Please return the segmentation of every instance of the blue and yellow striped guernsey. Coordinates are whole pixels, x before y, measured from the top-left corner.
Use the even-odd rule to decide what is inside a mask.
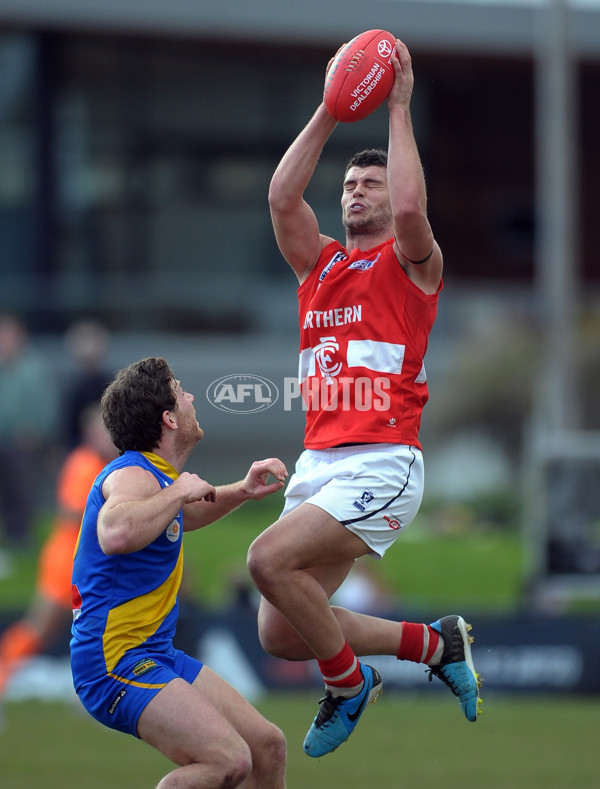
[[[178,609],[177,596],[181,580],[183,564],[182,511],[164,529],[160,536],[143,549],[131,553],[108,556],[101,550],[97,535],[97,518],[104,501],[101,490],[104,480],[114,470],[130,466],[139,466],[151,472],[164,488],[177,479],[178,472],[156,454],[129,451],[107,465],[96,479],[89,494],[75,553],[73,572],[73,599],[74,615],[71,644],[71,660],[75,689],[82,683],[113,673],[122,657],[128,650],[142,646],[150,651],[166,652],[171,649],[177,621]]]

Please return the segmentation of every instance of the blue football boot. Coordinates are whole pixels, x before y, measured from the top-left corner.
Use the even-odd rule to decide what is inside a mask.
[[[455,615],[449,615],[438,620],[429,626],[440,634],[444,643],[444,650],[439,664],[430,667],[430,681],[434,675],[447,685],[458,699],[467,720],[475,722],[480,711],[481,700],[479,696],[480,680],[473,663],[470,646],[474,639],[469,634],[471,627],[462,617]]]
[[[303,747],[306,754],[312,757],[320,757],[334,750],[349,738],[365,708],[376,700],[382,690],[382,680],[378,672],[374,668],[361,663],[361,669],[365,683],[360,693],[350,698],[335,696],[328,690],[323,699],[319,701],[320,708],[306,736]]]

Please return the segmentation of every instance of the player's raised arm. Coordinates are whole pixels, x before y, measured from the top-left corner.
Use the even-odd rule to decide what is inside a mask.
[[[389,114],[388,185],[393,216],[396,242],[395,250],[401,264],[413,281],[427,293],[435,293],[439,286],[442,270],[442,256],[433,234],[427,215],[427,198],[424,174],[413,131],[410,110],[410,103],[414,81],[411,59],[407,48],[401,41],[397,41],[396,50],[397,56],[393,61],[396,73],[394,84],[388,98]]]
[[[253,463],[244,479],[227,485],[217,486],[214,499],[194,501],[184,507],[184,531],[191,531],[199,529],[218,520],[244,503],[249,500],[259,500],[282,489],[288,474],[287,470],[282,461],[277,458],[267,458]]]
[[[323,246],[332,239],[321,236],[317,219],[312,209],[304,199],[304,193],[313,174],[323,147],[337,123],[329,114],[322,103],[307,125],[300,133],[282,158],[272,178],[269,191],[269,204],[274,231],[280,251],[296,274],[301,283],[316,264]]]

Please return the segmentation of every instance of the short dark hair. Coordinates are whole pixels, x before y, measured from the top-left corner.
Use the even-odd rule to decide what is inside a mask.
[[[386,168],[388,157],[387,152],[383,149],[377,149],[373,148],[363,150],[356,153],[351,157],[346,166],[345,173],[343,174],[347,174],[351,167],[357,166],[355,167],[365,168],[371,166],[380,166]]]
[[[134,363],[119,371],[106,389],[101,400],[101,406],[103,421],[113,442],[121,454],[128,450],[150,452],[158,446],[162,433],[162,415],[165,410],[174,410],[177,401],[173,385],[174,376],[166,360],[160,357],[150,357]]]

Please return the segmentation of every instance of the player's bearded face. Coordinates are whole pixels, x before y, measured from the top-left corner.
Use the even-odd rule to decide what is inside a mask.
[[[343,225],[348,234],[352,236],[363,235],[376,235],[390,227],[392,223],[392,216],[390,204],[381,204],[383,205],[373,206],[360,213],[354,213],[345,205],[343,212]]]
[[[177,399],[176,409],[179,429],[177,435],[176,440],[181,448],[193,447],[203,436],[203,430],[199,425],[197,420],[196,413],[193,403],[194,397],[190,394],[184,392],[178,380],[174,384],[174,389]]]
[[[342,221],[348,236],[377,235],[388,232],[393,225],[393,219],[386,177],[385,169],[379,166],[370,166],[365,168],[353,167],[348,170],[344,182],[341,204],[342,208]]]
[[[179,429],[175,440],[182,449],[188,449],[193,446],[203,438],[203,431],[197,422],[194,411],[188,411],[184,412],[180,410],[178,418]]]

